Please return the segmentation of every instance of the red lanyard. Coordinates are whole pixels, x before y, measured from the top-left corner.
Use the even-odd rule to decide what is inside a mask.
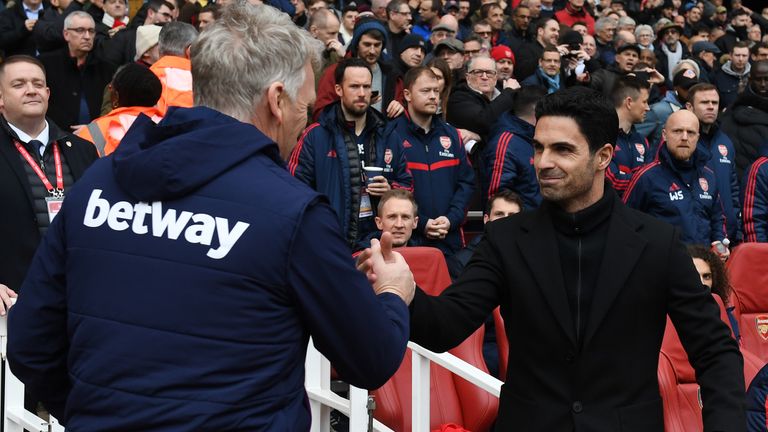
[[[16,140],[14,143],[17,149],[40,179],[50,194],[55,197],[63,197],[64,184],[60,152],[58,146],[55,142],[51,144],[53,148],[55,168],[56,178],[56,187],[55,189],[40,166],[32,157],[26,149]]]

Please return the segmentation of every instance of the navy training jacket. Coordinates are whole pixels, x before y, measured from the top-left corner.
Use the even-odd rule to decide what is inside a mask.
[[[488,200],[501,189],[511,189],[521,197],[525,209],[534,209],[539,207],[542,199],[533,163],[534,151],[532,142],[534,134],[534,126],[508,112],[504,112],[495,125],[496,132],[483,151],[484,177],[482,181],[482,189]]]
[[[254,127],[207,108],[172,108],[159,125],[140,115],[114,154],[96,161],[70,192],[34,259],[21,296],[10,312],[9,358],[12,371],[26,384],[28,390],[72,431],[134,430],[139,431],[309,430],[310,416],[304,384],[304,361],[309,336],[334,365],[341,377],[354,385],[372,389],[381,386],[401,364],[409,334],[407,305],[393,294],[375,295],[365,276],[354,268],[335,216],[322,197],[288,174],[275,144]]]
[[[706,166],[706,156],[698,146],[692,157],[695,171],[694,181],[689,185],[684,181],[684,177],[672,161],[666,146],[660,148],[658,159],[642,168],[635,174],[623,198],[627,205],[678,227],[681,231],[681,241],[687,244],[699,244],[708,245],[712,242],[722,240],[725,236],[724,216],[714,172]]]
[[[622,197],[627,188],[634,174],[649,161],[653,159],[650,152],[647,139],[637,132],[633,125],[628,134],[620,129],[614,149],[614,154],[605,175],[620,197]]]
[[[433,116],[431,129],[427,133],[411,121],[407,112],[388,124],[386,132],[389,147],[401,145],[405,151],[408,167],[413,177],[413,189],[415,199],[418,205],[419,221],[413,236],[420,245],[437,247],[447,254],[452,254],[464,246],[462,227],[470,199],[474,191],[474,173],[467,157],[463,143],[458,131],[437,116]],[[425,238],[424,231],[428,219],[445,215],[451,223],[448,235],[441,242]]]
[[[731,140],[717,125],[713,124],[709,133],[701,133],[697,146],[701,148],[709,155],[707,166],[715,172],[726,221],[726,226],[728,237],[734,245],[741,241],[742,234],[739,217],[740,205],[740,187],[735,162],[735,149]]]
[[[743,182],[742,196],[743,208],[742,213],[744,228],[744,242],[768,242],[768,141],[759,148],[759,156],[748,168],[745,172]]]

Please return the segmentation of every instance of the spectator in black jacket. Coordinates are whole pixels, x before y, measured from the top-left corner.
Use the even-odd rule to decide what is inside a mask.
[[[491,127],[503,112],[507,111],[513,106],[515,89],[520,87],[514,79],[507,79],[501,91],[496,89],[497,74],[495,61],[489,57],[473,57],[467,65],[466,82],[460,84],[455,87],[448,100],[447,119],[450,124],[457,128],[466,129],[478,134],[483,142],[487,141]]]
[[[7,57],[20,54],[32,56],[36,56],[37,51],[32,34],[33,29],[45,10],[50,8],[47,4],[42,2],[42,0],[23,0],[17,2],[13,7],[3,10],[0,14],[0,50]]]
[[[40,59],[48,73],[48,84],[51,91],[49,115],[58,126],[66,130],[73,129],[80,125],[84,125],[100,115],[100,110],[104,89],[111,80],[115,67],[111,64],[98,60],[92,53],[95,34],[95,22],[90,15],[82,11],[74,11],[64,21],[64,37],[67,42],[66,48],[41,55]]]

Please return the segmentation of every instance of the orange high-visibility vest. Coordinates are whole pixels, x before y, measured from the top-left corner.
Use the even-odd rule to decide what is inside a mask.
[[[154,107],[122,107],[113,110],[108,114],[94,120],[89,124],[75,132],[78,136],[91,142],[96,146],[100,156],[106,156],[114,151],[139,114],[144,114],[148,116],[156,123],[162,119],[160,112]]]
[[[190,60],[182,57],[172,56],[168,55],[162,57],[149,68],[160,80],[162,84],[162,94],[156,106],[163,116],[165,115],[169,106],[192,107],[193,103],[191,64]]]

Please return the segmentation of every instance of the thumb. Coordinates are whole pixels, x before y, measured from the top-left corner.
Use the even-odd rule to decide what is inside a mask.
[[[385,262],[393,262],[394,258],[392,254],[392,250],[393,238],[390,232],[383,232],[381,238],[380,246],[381,250],[381,254]]]

